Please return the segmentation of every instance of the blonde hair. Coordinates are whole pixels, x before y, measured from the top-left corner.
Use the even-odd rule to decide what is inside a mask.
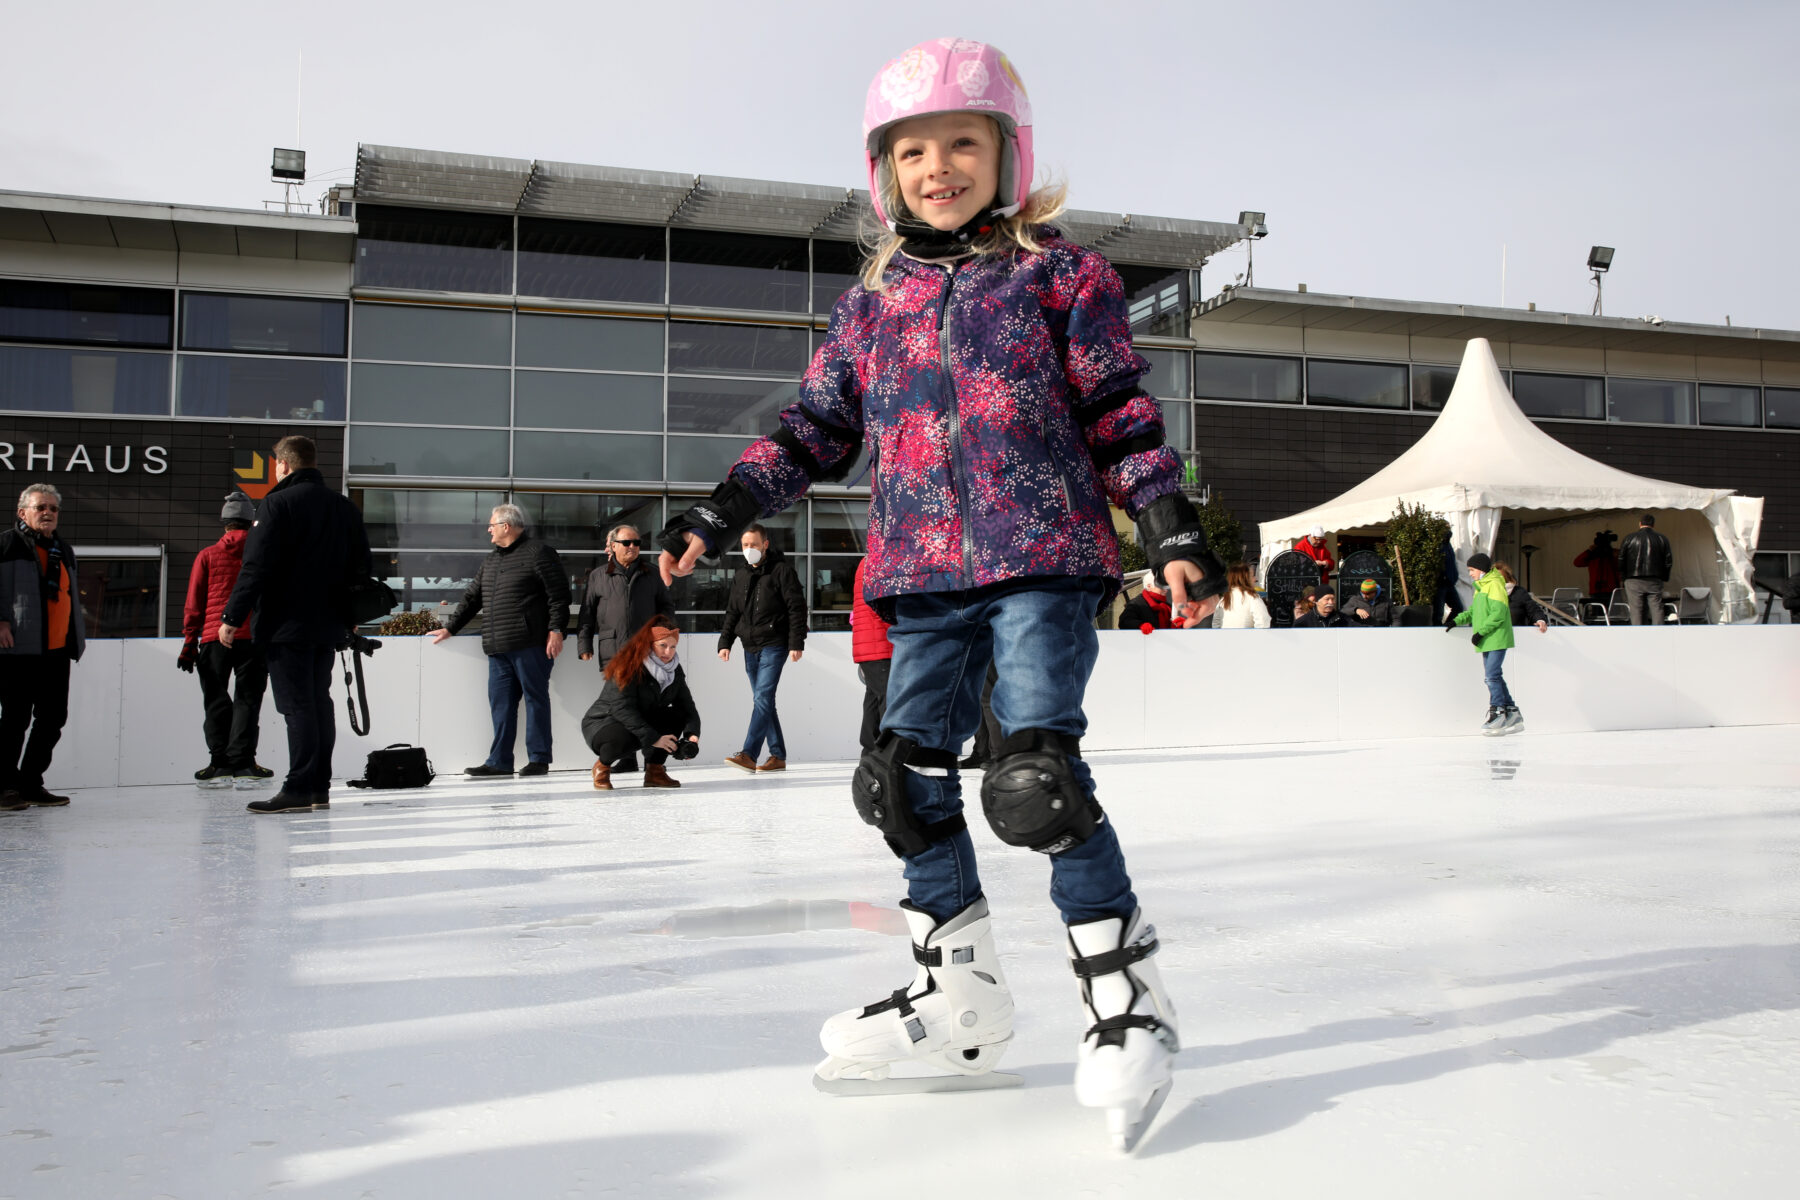
[[[1031,191],[1017,213],[996,219],[991,231],[970,243],[970,249],[977,255],[991,255],[1016,251],[1041,254],[1044,245],[1038,240],[1039,227],[1051,221],[1066,210],[1067,184],[1053,181]],[[905,239],[871,216],[862,229],[860,239],[866,254],[860,282],[870,292],[886,294],[885,276],[894,256],[900,249]],[[900,195],[895,171],[889,170],[881,184],[881,209],[890,215],[909,213]],[[990,119],[1004,152],[1004,137],[997,122]],[[881,153],[891,154],[890,148],[884,143]]]

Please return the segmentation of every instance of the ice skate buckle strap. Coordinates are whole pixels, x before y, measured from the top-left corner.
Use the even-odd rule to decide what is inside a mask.
[[[924,948],[915,944],[912,948],[914,962],[929,968],[940,967],[945,963],[943,947]],[[975,954],[973,945],[951,948],[950,961],[954,964],[967,964],[973,962]]]
[[[895,1011],[902,1019],[909,1038],[914,1043],[924,1040],[926,1035],[922,1022],[916,1015],[906,988],[902,987],[894,991],[888,999],[865,1007],[861,1016],[867,1018],[888,1011]],[[921,953],[915,945],[915,957]]]
[[[1113,1046],[1120,1047],[1124,1045],[1126,1031],[1133,1028],[1141,1028],[1161,1037],[1166,1027],[1162,1021],[1153,1016],[1126,1013],[1122,1015],[1104,1018],[1091,1025],[1085,1036],[1095,1038],[1097,1046]]]
[[[1153,934],[1118,949],[1091,956],[1071,958],[1072,971],[1081,979],[1089,979],[1118,972],[1155,954],[1159,947],[1159,943]]]

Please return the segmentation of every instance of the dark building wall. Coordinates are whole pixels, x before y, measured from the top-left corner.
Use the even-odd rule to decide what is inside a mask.
[[[226,494],[239,485],[257,495],[268,482],[239,477],[235,468],[251,466],[253,453],[263,456],[266,473],[268,450],[283,436],[302,433],[318,442],[320,468],[330,485],[342,487],[344,434],[342,426],[50,418],[0,417],[0,487],[12,508],[22,487],[39,481],[54,484],[64,496],[59,533],[73,545],[166,545],[168,554],[168,607],[165,635],[179,636],[187,580],[195,555],[222,534],[219,512]],[[159,473],[146,469],[146,450],[161,446],[167,469]],[[107,468],[106,450],[111,447],[113,468],[124,466],[129,447],[129,467],[116,473]],[[85,468],[76,447],[84,448],[92,469]],[[49,447],[55,448],[47,467],[42,456]]]
[[[1202,480],[1218,492],[1243,523],[1252,562],[1258,552],[1257,523],[1297,513],[1331,499],[1358,484],[1408,450],[1428,429],[1434,416],[1295,408],[1194,404],[1196,445],[1202,458]],[[1800,434],[1686,427],[1677,428],[1540,421],[1539,428],[1584,455],[1632,473],[1695,486],[1726,488],[1766,499],[1760,545],[1773,550],[1800,549]]]

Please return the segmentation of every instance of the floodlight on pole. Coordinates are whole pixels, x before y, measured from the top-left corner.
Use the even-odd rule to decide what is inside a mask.
[[[1596,296],[1592,312],[1596,316],[1603,315],[1602,304],[1602,277],[1610,268],[1615,251],[1612,247],[1595,245],[1591,247],[1586,266],[1592,271],[1592,282],[1596,289]]]
[[[1237,224],[1245,230],[1247,254],[1247,264],[1244,279],[1244,287],[1253,287],[1253,248],[1256,241],[1268,235],[1268,230],[1265,223],[1265,213],[1246,210],[1240,212]]]
[[[272,160],[272,181],[282,183],[295,183],[304,182],[306,175],[306,152],[301,150],[274,148]]]

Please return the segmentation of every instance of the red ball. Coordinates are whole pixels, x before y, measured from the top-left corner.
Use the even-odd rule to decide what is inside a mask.
[[[1140,626],[1140,632],[1146,635],[1151,634],[1154,630],[1154,626],[1150,623],[1146,622]]]

